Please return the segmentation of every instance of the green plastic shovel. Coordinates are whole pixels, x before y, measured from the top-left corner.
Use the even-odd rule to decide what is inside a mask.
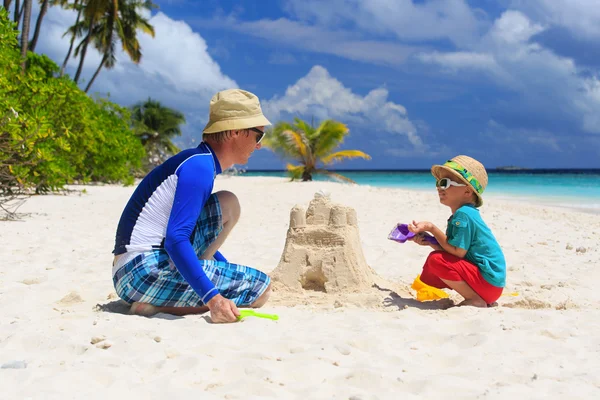
[[[243,309],[245,310],[240,310],[240,316],[238,317],[238,321],[246,317],[252,316],[256,317],[269,319],[273,320],[277,320],[279,319],[278,315],[274,314],[259,313],[253,310],[249,309]]]

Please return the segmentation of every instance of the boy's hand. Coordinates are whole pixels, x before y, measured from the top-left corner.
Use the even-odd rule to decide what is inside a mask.
[[[422,246],[429,246],[432,244],[425,239],[426,234],[422,233],[418,233],[420,234],[416,234],[413,238],[409,239]]]
[[[413,220],[411,224],[408,224],[408,228],[410,232],[417,234],[425,232],[431,231],[433,227],[433,223],[426,221],[417,222]]]

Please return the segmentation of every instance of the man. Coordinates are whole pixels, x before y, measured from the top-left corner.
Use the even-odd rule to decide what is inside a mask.
[[[254,150],[260,149],[265,126],[271,125],[262,112],[259,100],[254,94],[238,89],[221,91],[211,99],[209,121],[203,132],[203,142],[196,148],[182,151],[151,171],[140,183],[125,207],[117,228],[113,267],[113,281],[117,294],[131,305],[131,313],[147,316],[162,312],[178,315],[194,314],[209,311],[213,322],[235,322],[239,315],[238,306],[262,307],[270,295],[270,278],[262,272],[245,266],[230,263],[217,251],[240,218],[240,205],[236,196],[227,190],[212,193],[215,176],[235,164],[246,164]]]

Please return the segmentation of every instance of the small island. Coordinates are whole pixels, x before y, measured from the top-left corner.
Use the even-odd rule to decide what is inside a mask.
[[[501,166],[494,168],[498,171],[515,171],[524,170],[528,170],[529,168],[522,167],[516,166]]]

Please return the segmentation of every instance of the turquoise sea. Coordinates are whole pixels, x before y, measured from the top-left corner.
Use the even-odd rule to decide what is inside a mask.
[[[593,213],[600,213],[600,169],[594,169],[578,170],[542,170],[488,171],[489,181],[485,194],[489,196],[519,198],[556,206],[574,208]],[[352,179],[358,184],[379,187],[390,187],[423,190],[434,190],[434,179],[428,170],[421,171],[335,171]],[[246,171],[241,175],[250,176],[263,176],[286,177],[286,171]],[[313,180],[329,180],[326,176],[314,175]]]

